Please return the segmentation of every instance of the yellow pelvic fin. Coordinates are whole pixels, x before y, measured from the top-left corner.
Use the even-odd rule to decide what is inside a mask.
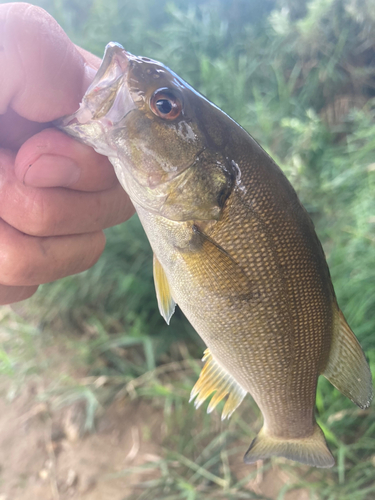
[[[323,468],[328,468],[333,466],[335,462],[333,457],[328,447],[323,432],[316,423],[313,434],[305,438],[293,439],[285,439],[273,437],[267,434],[267,432],[263,427],[251,444],[244,457],[244,462],[248,464],[274,456],[287,458],[308,465]]]
[[[207,348],[202,359],[205,363],[198,380],[192,389],[189,402],[196,398],[194,407],[199,408],[204,401],[215,391],[217,391],[212,398],[206,412],[211,413],[220,401],[229,394],[229,396],[224,406],[221,419],[229,418],[240,404],[246,395],[247,391],[240,386],[231,375],[216,362],[212,356],[210,350]]]
[[[333,336],[329,357],[327,365],[322,373],[338,390],[350,399],[361,408],[364,409],[369,407],[373,396],[372,379],[370,370],[364,354],[360,345],[357,339],[347,323],[343,314],[339,310],[339,325]]]
[[[176,303],[172,297],[170,287],[164,271],[156,256],[154,253],[153,262],[153,271],[155,287],[159,310],[161,314],[165,320],[169,325],[170,319],[174,312]]]

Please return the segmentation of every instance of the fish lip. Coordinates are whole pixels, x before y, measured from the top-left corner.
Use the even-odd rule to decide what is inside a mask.
[[[130,58],[132,55],[126,51],[122,45],[116,42],[110,42],[106,45],[103,57],[102,62],[91,84],[87,89],[86,94],[94,90],[100,83],[109,67],[111,67],[114,62],[120,70],[124,74],[128,67]]]
[[[129,53],[119,44],[115,42],[110,42],[106,46],[102,62],[92,82],[88,88],[77,111],[73,114],[62,118],[55,123],[59,127],[68,127],[72,125],[84,125],[94,121],[100,121],[104,127],[111,127],[116,124],[128,114],[131,110],[136,108],[127,83],[127,78],[130,61],[136,57]]]

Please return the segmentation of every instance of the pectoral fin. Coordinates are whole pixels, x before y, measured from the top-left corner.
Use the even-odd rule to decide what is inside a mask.
[[[326,443],[323,432],[317,424],[315,424],[314,433],[308,437],[296,439],[287,439],[277,438],[269,435],[263,426],[261,430],[251,444],[244,458],[245,463],[249,464],[274,456],[283,457],[309,465],[324,468],[328,468],[334,466],[334,459]]]
[[[247,391],[240,386],[229,373],[216,362],[207,348],[202,359],[205,363],[198,380],[191,391],[190,402],[196,397],[195,403],[195,407],[199,408],[204,401],[215,391],[217,391],[212,398],[206,412],[210,413],[225,396],[229,395],[222,412],[222,420],[229,418],[240,404],[245,396]]]
[[[157,258],[154,253],[153,262],[153,271],[155,287],[159,310],[165,320],[169,325],[170,319],[174,312],[176,303],[172,297],[170,287],[167,278],[163,269]]]
[[[350,399],[361,408],[365,409],[369,407],[373,396],[372,379],[370,370],[364,354],[360,345],[357,339],[347,323],[343,314],[339,310],[339,324],[334,333],[331,346],[329,359],[326,367],[322,374],[342,393]]]
[[[257,286],[228,252],[212,238],[206,234],[195,224],[194,227],[195,236],[200,245],[199,252],[188,254],[183,257],[188,261],[188,265],[194,275],[199,275],[200,279],[211,292],[227,298],[236,308],[243,307],[252,307],[261,300],[260,294]]]

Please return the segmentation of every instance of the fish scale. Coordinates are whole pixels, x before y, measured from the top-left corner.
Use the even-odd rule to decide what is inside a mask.
[[[185,297],[190,297],[196,289],[195,281],[186,282],[186,278],[192,266],[187,259],[181,260],[179,269],[174,268],[173,273],[167,274],[169,282],[174,290],[181,277],[185,277],[184,284],[175,295],[176,301],[185,312],[189,320],[205,341],[216,359],[227,368],[247,391],[251,393],[260,407],[270,427],[279,429],[277,433],[289,435],[291,426],[295,436],[307,431],[308,427],[313,428],[312,412],[317,378],[317,369],[311,366],[313,360],[309,358],[311,378],[310,382],[305,375],[301,389],[297,376],[292,378],[296,385],[292,388],[289,379],[292,373],[294,348],[292,338],[293,322],[283,295],[289,291],[280,277],[277,287],[273,279],[273,289],[270,290],[269,274],[279,274],[275,252],[265,246],[271,235],[267,236],[268,229],[264,228],[264,232],[260,232],[255,229],[262,222],[256,216],[254,229],[250,216],[245,217],[234,196],[234,201],[228,200],[227,215],[213,227],[212,234],[208,233],[222,247],[226,250],[250,277],[252,281],[256,280],[260,296],[265,298],[249,313],[248,308],[237,309],[233,321],[225,321],[216,311],[226,308],[225,298],[212,296],[205,285],[206,303],[188,310],[184,307]],[[157,223],[148,213],[146,222],[142,210],[138,208],[145,230],[150,234],[150,226],[158,227]],[[238,253],[232,244],[231,233],[239,237],[240,245],[245,251]],[[165,246],[162,252],[156,247],[156,242],[149,239],[157,254],[167,255],[168,250]],[[257,338],[263,335],[268,335],[267,343],[258,342]],[[230,356],[226,355],[228,338],[232,344]],[[320,341],[313,330],[311,336],[315,345]],[[304,338],[308,343],[311,328],[304,332]],[[249,241],[248,234],[254,235],[254,241],[252,245]],[[299,407],[305,408],[307,399],[310,409],[301,411]],[[269,253],[269,258],[261,257],[262,251]],[[244,342],[252,348],[244,352]],[[297,355],[301,344],[297,338]],[[284,311],[275,314],[275,307]],[[227,283],[222,279],[223,288],[227,288]],[[154,236],[160,240],[162,235],[159,233]],[[292,236],[286,235],[283,239],[289,240]],[[197,271],[198,281],[203,282]],[[245,240],[244,247],[241,246],[241,240]],[[303,431],[299,432],[297,427],[302,427]],[[232,209],[236,215],[231,217]],[[298,322],[295,328],[301,328]],[[247,212],[247,207],[241,209]],[[174,252],[173,246],[169,251]],[[272,290],[272,297],[268,296]],[[296,319],[300,321],[300,314]],[[266,330],[264,324],[267,320]]]
[[[154,252],[154,280],[160,312],[169,324],[177,303],[207,345],[203,359],[204,367],[190,395],[198,409],[210,396],[209,413],[225,398],[222,417],[228,419],[249,392],[263,414],[263,425],[245,455],[245,462],[250,463],[273,456],[280,456],[318,467],[331,467],[334,461],[314,414],[317,380],[322,375],[361,408],[368,408],[372,398],[371,373],[361,348],[338,306],[324,254],[310,218],[284,174],[253,138],[229,117],[161,63],[130,54],[117,44],[111,43],[107,46],[103,61],[77,112],[58,121],[59,128],[109,157],[119,180],[133,202]]]

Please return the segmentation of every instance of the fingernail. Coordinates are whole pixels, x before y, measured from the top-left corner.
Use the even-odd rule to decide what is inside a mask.
[[[25,174],[23,181],[25,185],[35,187],[68,187],[78,181],[81,172],[78,166],[72,159],[62,156],[45,154],[39,157],[34,163],[30,165]]]

